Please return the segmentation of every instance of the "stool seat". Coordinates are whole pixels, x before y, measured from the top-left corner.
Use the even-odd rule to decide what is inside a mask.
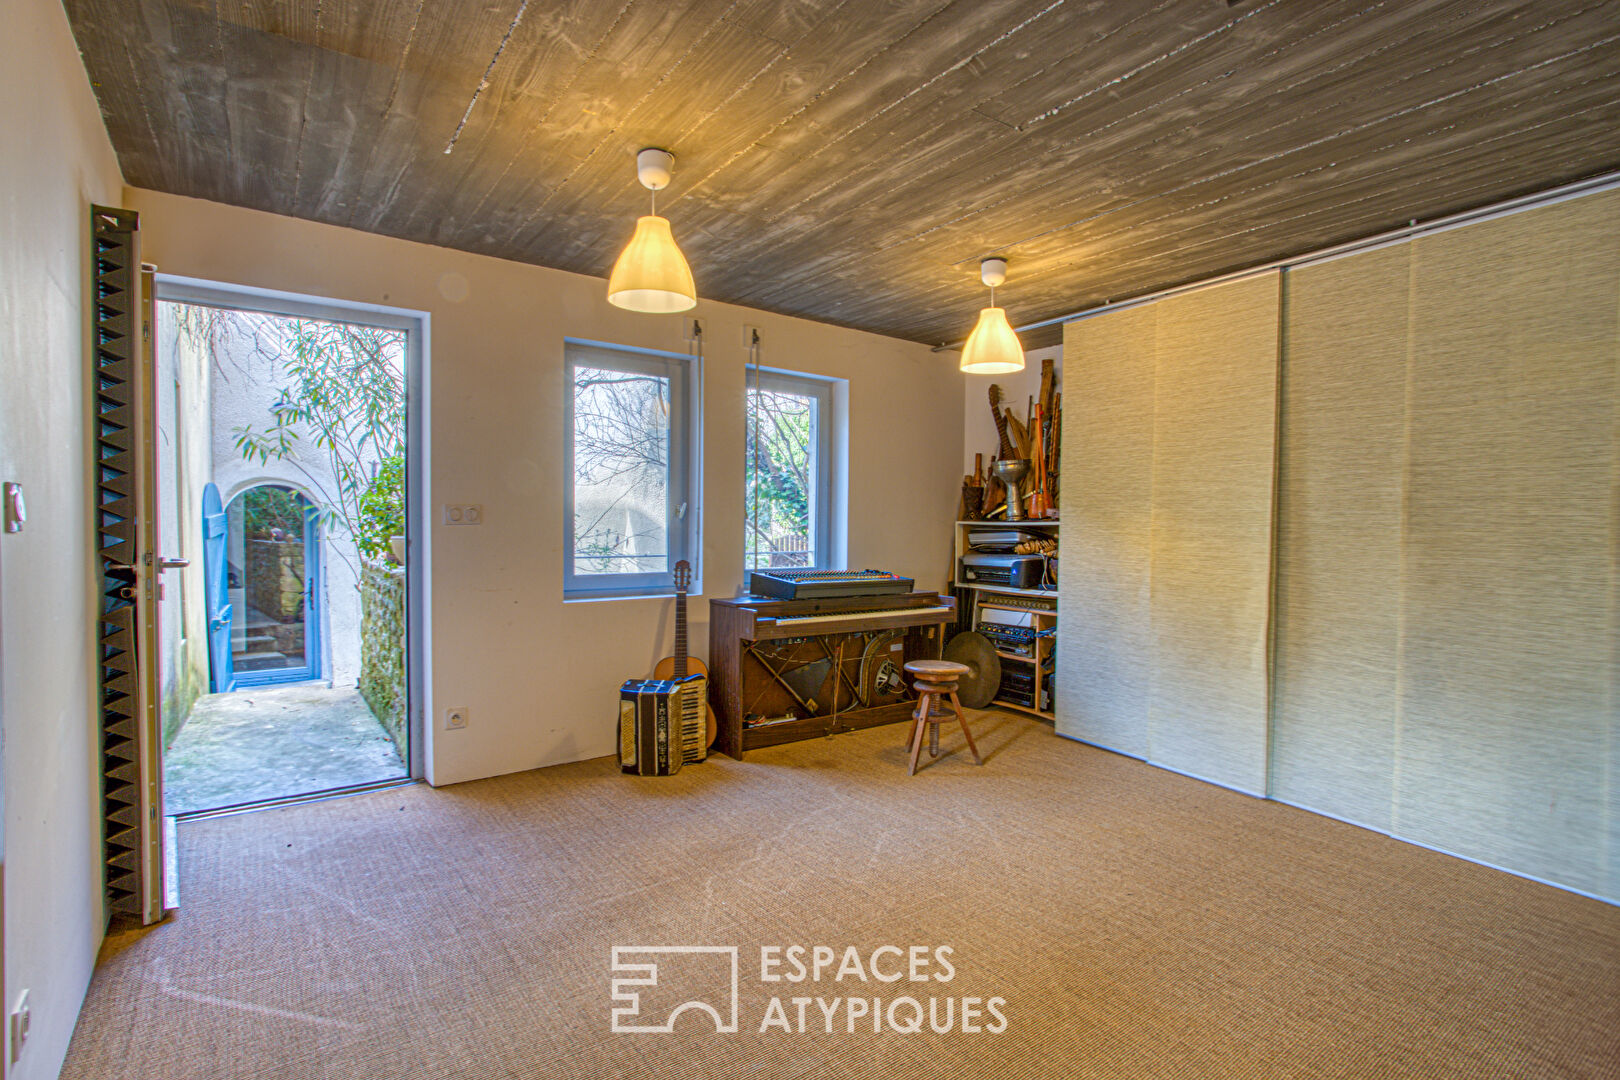
[[[939,660],[916,660],[905,663],[904,669],[921,680],[931,682],[954,680],[971,674],[971,670],[968,666],[951,661]]]
[[[942,660],[913,660],[904,665],[905,671],[916,678],[912,688],[918,693],[918,701],[913,716],[913,726],[908,741],[910,748],[908,775],[914,775],[919,761],[925,728],[927,732],[931,757],[938,757],[939,724],[954,718],[959,723],[977,765],[982,763],[957,696],[959,680],[972,674],[972,669],[963,664]]]

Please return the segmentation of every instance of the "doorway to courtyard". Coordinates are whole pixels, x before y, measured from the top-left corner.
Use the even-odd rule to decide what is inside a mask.
[[[319,507],[298,491],[280,484],[260,484],[238,494],[224,511],[224,530],[207,531],[206,521],[217,513],[218,489],[210,483],[204,490],[205,545],[204,570],[211,624],[219,621],[222,631],[209,645],[210,687],[216,693],[245,687],[307,681],[319,678],[322,668],[321,631],[324,621]]]
[[[420,748],[412,706],[412,531],[408,524],[415,455],[412,400],[420,379],[423,322],[412,314],[159,279],[156,309],[156,402],[162,531],[189,561],[160,601],[165,813],[182,817],[378,786],[420,776]]]

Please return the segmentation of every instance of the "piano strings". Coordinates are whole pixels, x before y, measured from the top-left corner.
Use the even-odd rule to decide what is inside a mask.
[[[902,668],[910,660],[939,658],[947,626],[956,619],[955,599],[929,592],[804,597],[803,591],[850,585],[849,577],[878,576],[873,571],[829,579],[821,575],[799,574],[791,582],[796,597],[788,599],[759,595],[711,600],[710,645],[712,697],[720,728],[716,748],[737,757],[747,749],[906,720],[913,706]],[[892,588],[898,575],[883,575],[884,581],[862,588]]]

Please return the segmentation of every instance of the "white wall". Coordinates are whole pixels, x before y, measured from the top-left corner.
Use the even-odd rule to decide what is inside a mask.
[[[165,588],[160,608],[163,731],[167,741],[179,730],[197,696],[209,692],[209,669],[200,505],[203,487],[210,479],[211,463],[207,438],[211,405],[211,365],[205,351],[192,346],[179,332],[173,305],[156,305],[158,454],[160,478],[159,545],[164,555],[189,559],[190,566],[165,573]]]
[[[684,351],[680,317],[627,313],[606,304],[602,280],[133,188],[124,201],[141,213],[147,255],[163,272],[216,281],[431,312],[431,468],[431,719],[453,705],[470,709],[468,728],[447,733],[429,725],[429,779],[440,784],[613,753],[613,701],[622,680],[645,673],[671,648],[672,600],[642,599],[571,603],[562,602],[563,338],[573,336],[636,347]],[[927,588],[943,587],[950,567],[950,526],[960,492],[962,380],[954,353],[932,353],[926,346],[705,301],[692,313],[706,319],[703,584],[706,596],[732,596],[742,581],[743,324],[760,327],[763,365],[849,379],[849,563],[906,572]],[[485,524],[450,528],[437,523],[443,503],[482,504]],[[707,653],[707,604],[691,606],[693,651]]]
[[[211,345],[212,409],[209,429],[198,436],[209,444],[210,475],[226,505],[249,489],[264,484],[279,484],[301,492],[322,511],[334,504],[339,488],[328,452],[317,447],[315,430],[307,425],[295,425],[298,439],[291,457],[262,461],[245,458],[235,444],[237,430],[248,425],[260,431],[267,427],[282,378],[269,335],[255,336],[250,323],[235,312],[222,311],[224,326]],[[359,676],[361,613],[358,583],[360,555],[341,521],[322,524],[320,678],[339,688],[355,688]],[[378,463],[374,454],[360,454],[362,469],[368,472]]]
[[[1039,397],[1042,360],[1050,356],[1054,361],[1055,386],[1061,391],[1063,365],[1061,345],[1025,351],[1026,366],[1022,371],[1008,374],[964,376],[963,426],[964,436],[962,474],[974,472],[974,454],[983,454],[985,469],[998,452],[999,437],[989,409],[988,389],[991,384],[1000,385],[1004,393],[1003,406],[1023,420],[1029,397]],[[960,353],[950,352],[941,355],[948,356],[953,364],[959,362]]]
[[[7,1012],[22,990],[29,990],[34,1019],[29,1043],[10,1075],[16,1080],[42,1080],[57,1074],[96,955],[102,928],[89,477],[87,378],[88,215],[91,202],[116,203],[121,195],[120,175],[62,8],[55,0],[18,0],[5,5],[0,47],[0,479],[24,483],[30,516],[25,532],[0,535],[0,741],[4,757],[4,1000]]]

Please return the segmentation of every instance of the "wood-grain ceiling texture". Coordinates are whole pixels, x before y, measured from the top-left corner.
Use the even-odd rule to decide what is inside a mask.
[[[634,151],[652,144],[677,152],[675,180],[660,202],[693,266],[702,296],[930,343],[960,340],[985,300],[976,262],[991,253],[1011,259],[1011,282],[999,293],[1016,325],[1285,256],[1620,167],[1620,4],[1612,0],[229,0],[65,0],[128,183],[588,274],[605,275],[648,200],[634,179]],[[1057,340],[1056,330],[1033,334],[1028,346]]]

